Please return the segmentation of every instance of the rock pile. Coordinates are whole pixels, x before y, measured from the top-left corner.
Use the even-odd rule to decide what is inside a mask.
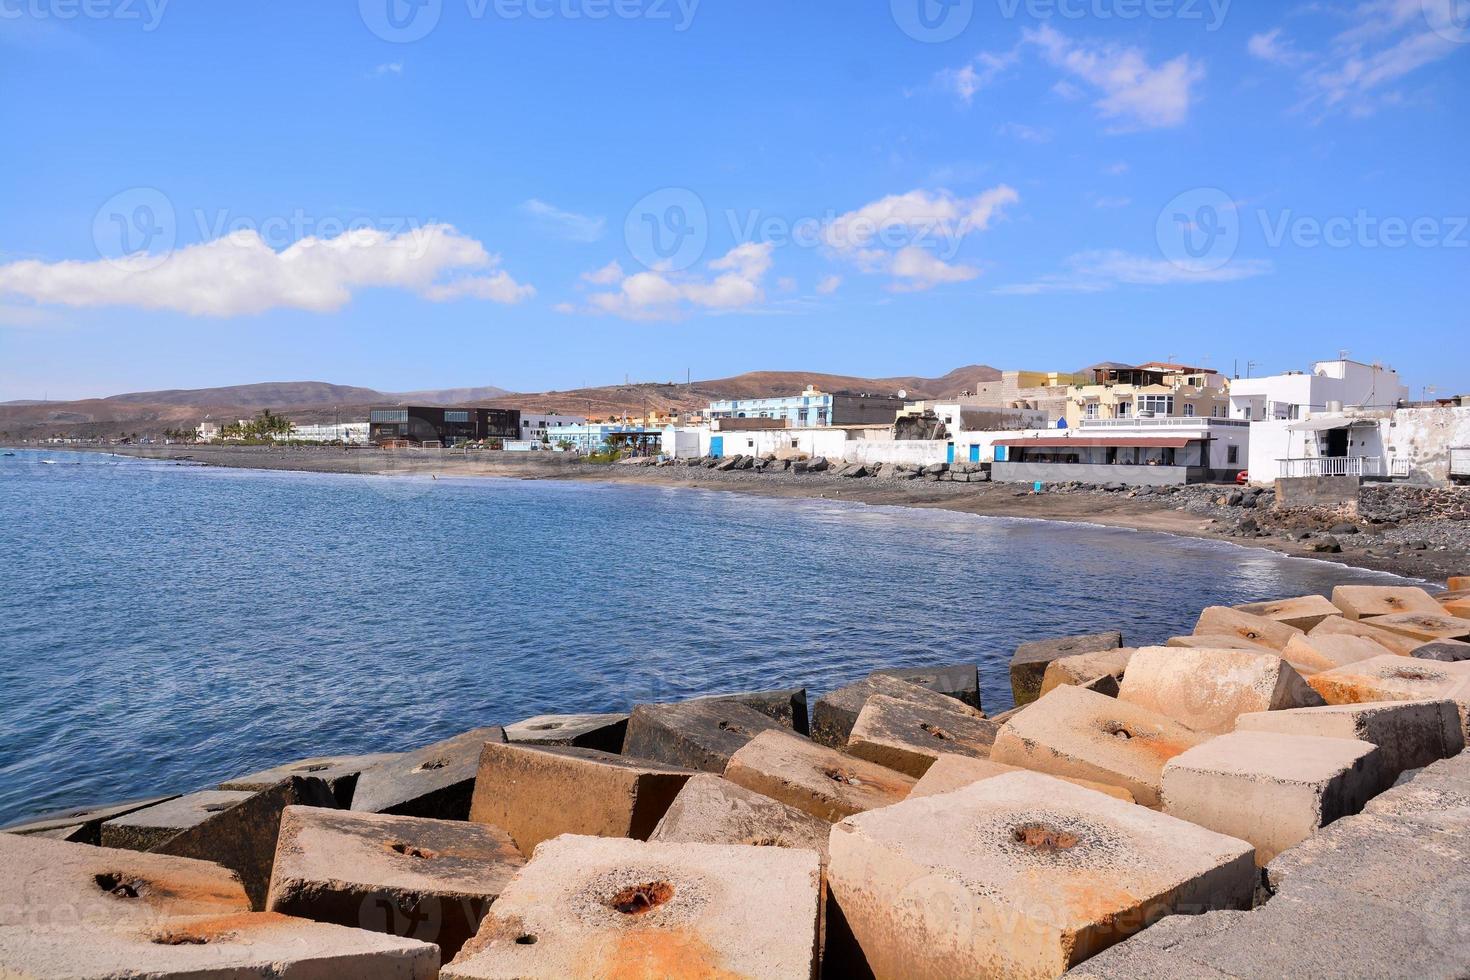
[[[547,715],[481,728],[406,753],[309,759],[226,780],[216,789],[49,815],[0,832],[0,976],[315,977],[1036,977],[1462,976],[1470,954],[1463,906],[1470,884],[1470,621],[1463,606],[1470,579],[1437,596],[1417,588],[1342,586],[1333,593],[1203,610],[1191,635],[1132,649],[1117,632],[1025,642],[1010,670],[1017,708],[986,716],[974,663],[878,671],[808,704],[802,688],[634,706],[628,715]]]

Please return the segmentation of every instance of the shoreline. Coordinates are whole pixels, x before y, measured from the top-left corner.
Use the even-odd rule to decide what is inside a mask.
[[[1470,548],[1446,546],[1384,554],[1360,543],[1369,539],[1356,534],[1336,536],[1343,549],[1335,553],[1319,551],[1317,541],[1264,531],[1241,534],[1240,520],[1266,517],[1259,507],[1238,515],[1239,507],[1200,505],[1213,494],[1225,495],[1235,488],[1222,486],[1191,487],[1188,493],[1136,495],[1055,490],[1037,494],[1021,484],[902,481],[878,478],[848,479],[831,475],[718,471],[699,467],[599,464],[552,455],[507,459],[507,453],[464,455],[443,451],[387,451],[372,449],[179,445],[175,446],[71,447],[5,447],[33,452],[87,452],[227,468],[396,477],[491,477],[530,480],[536,479],[697,489],[771,497],[828,499],[879,506],[893,506],[1157,532],[1227,543],[1416,579],[1439,581],[1470,568]],[[1175,497],[1187,498],[1188,509],[1175,503]]]

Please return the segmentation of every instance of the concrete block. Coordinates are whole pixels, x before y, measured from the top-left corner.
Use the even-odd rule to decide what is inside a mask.
[[[1279,651],[1285,647],[1292,637],[1303,634],[1302,630],[1266,617],[1242,612],[1228,607],[1216,606],[1205,609],[1200,616],[1193,632],[1196,636],[1207,635],[1232,635],[1244,641],[1263,645]]]
[[[218,790],[229,791],[258,792],[269,788],[292,776],[307,776],[324,781],[331,790],[340,808],[350,808],[358,778],[362,772],[376,765],[396,759],[398,754],[384,753],[350,756],[318,757],[296,761],[225,781],[218,786]]]
[[[1198,910],[1249,907],[1256,873],[1247,843],[1035,773],[1010,773],[945,795],[921,798],[846,819],[832,830],[829,888],[876,977],[1054,977],[1177,909]]]
[[[734,701],[769,717],[802,735],[809,734],[809,720],[806,688],[792,688],[730,694],[715,694],[699,700]]]
[[[1350,620],[1361,620],[1380,616],[1414,612],[1437,614],[1441,609],[1432,596],[1422,588],[1403,586],[1383,586],[1346,585],[1335,587],[1330,601]]]
[[[1416,659],[1420,659],[1444,662],[1457,662],[1470,661],[1470,644],[1449,642],[1430,642],[1416,648],[1412,651],[1411,656]]]
[[[1168,639],[1164,645],[1169,648],[1192,649],[1231,649],[1247,651],[1265,651],[1279,653],[1281,652],[1263,643],[1246,640],[1234,634],[1206,634],[1202,635],[1176,636]]]
[[[308,980],[351,977],[355,980],[431,980],[438,975],[439,951],[435,945],[269,913],[245,913],[222,916],[194,916],[168,919],[155,924],[85,930],[69,942],[58,942],[54,933],[24,929],[0,929],[0,977],[176,978],[194,980],[234,980],[263,977]]]
[[[1463,619],[1470,618],[1470,597],[1444,601],[1441,605],[1444,611],[1450,615]]]
[[[550,714],[536,716],[504,727],[507,742],[512,744],[547,745],[586,748],[613,753],[621,753],[629,718],[627,714]]]
[[[1363,741],[1243,730],[1221,736],[1171,759],[1163,769],[1164,812],[1204,827],[1250,842],[1261,865],[1340,817],[1356,813],[1385,784],[1377,746]]]
[[[925,772],[908,796],[911,799],[951,792],[1006,773],[1028,771],[1019,767],[995,762],[991,759],[948,754],[944,754]],[[1131,793],[1121,787],[1070,777],[1055,777],[1085,788],[1117,798],[1129,803],[1135,802]]]
[[[766,732],[756,737],[732,758],[724,776],[739,785],[830,822],[861,811],[889,805],[905,798],[916,782],[912,777],[786,733]]]
[[[1251,603],[1233,607],[1236,611],[1265,618],[1307,632],[1328,617],[1341,615],[1341,610],[1321,594],[1302,597]]]
[[[497,725],[475,729],[403,754],[369,769],[360,775],[351,808],[356,811],[452,820],[467,819],[482,746],[488,742],[505,743],[505,730]]]
[[[1425,642],[1411,637],[1372,625],[1371,621],[1356,621],[1340,617],[1327,619],[1311,631],[1310,636],[1315,638],[1327,635],[1348,635],[1368,639],[1384,647],[1386,652],[1408,657]]]
[[[484,824],[290,806],[284,812],[266,907],[268,911],[419,940],[439,946],[442,961],[448,961],[476,931],[495,898],[525,862],[507,833]]]
[[[36,835],[56,840],[101,846],[101,825],[109,820],[176,799],[176,794],[98,806],[78,807],[51,812],[0,828],[0,832],[25,836]]]
[[[1344,634],[1319,634],[1321,635],[1293,637],[1281,653],[1282,657],[1300,672],[1318,672],[1373,658],[1389,652],[1381,644],[1363,637]]]
[[[325,782],[309,777],[291,777],[271,788],[248,796],[245,800],[218,812],[153,848],[154,852],[217,862],[238,874],[255,910],[262,910],[268,892],[282,812],[289,805],[336,809],[336,799]]]
[[[974,662],[945,666],[898,668],[875,671],[875,675],[890,676],[917,685],[958,700],[978,710],[983,710],[978,681],[978,667]]]
[[[1465,746],[1457,707],[1452,701],[1440,700],[1334,705],[1242,714],[1237,720],[1236,731],[1255,731],[1359,740],[1379,747],[1385,789],[1404,771],[1418,768],[1459,753]]]
[[[1421,613],[1396,614],[1374,617],[1371,621],[1374,626],[1426,642],[1470,639],[1470,620],[1439,613]]]
[[[108,819],[100,827],[100,843],[102,847],[142,851],[151,850],[181,833],[250,798],[254,792],[238,791],[203,791],[172,798],[151,807],[131,811],[121,816]]]
[[[1053,775],[1086,779],[1127,789],[1139,804],[1150,807],[1160,806],[1163,765],[1170,759],[1204,742],[1208,737],[1187,728],[1172,719],[1132,703],[1072,687],[1058,687],[1006,723],[998,733],[991,752],[991,760]]]
[[[559,747],[538,747],[485,743],[469,818],[474,822],[489,824],[507,831],[523,854],[529,857],[539,842],[564,834],[647,839],[693,771],[594,750]]]
[[[976,717],[983,717],[980,712],[954,699],[895,677],[879,674],[873,674],[861,681],[850,684],[821,697],[814,703],[811,718],[811,738],[820,744],[835,748],[845,745],[859,713],[870,696],[880,694],[909,701],[921,706],[934,706],[939,709],[952,708],[959,704],[960,710],[973,712]]]
[[[1306,900],[1324,898],[1331,900],[1337,892],[1389,902],[1412,900],[1443,881],[1452,867],[1470,868],[1470,842],[1463,833],[1421,826],[1410,826],[1393,818],[1362,812],[1337,821],[1276,857],[1264,869],[1264,891],[1273,897]]]
[[[1459,711],[1462,731],[1470,741],[1470,662],[1449,663],[1401,657],[1390,654],[1312,675],[1307,681],[1330,704],[1353,704],[1377,701],[1453,700]]]
[[[1447,590],[1451,591],[1470,590],[1470,576],[1452,576],[1447,579],[1446,586]]]
[[[1149,647],[1136,651],[1120,689],[1119,699],[1168,717],[1195,731],[1219,734],[1234,730],[1236,717],[1244,713],[1321,705],[1325,702],[1281,656],[1267,652]]]
[[[1232,910],[1219,910],[1198,914],[1181,914],[1169,915],[1128,939],[1111,947],[1064,974],[1066,980],[1172,980],[1179,978],[1190,980],[1240,980],[1231,975],[1186,958],[1181,952],[1193,940],[1223,931],[1248,917],[1249,913]]]
[[[693,770],[722,773],[731,756],[762,731],[791,731],[790,727],[739,702],[719,699],[698,699],[674,703],[636,705],[632,713],[624,746],[628,756]]]
[[[1122,635],[1118,630],[1094,634],[1033,641],[1020,645],[1013,654],[1010,665],[1010,675],[1015,705],[1023,706],[1039,698],[1047,666],[1056,659],[1087,653],[1093,653],[1120,648],[1122,644]]]
[[[775,847],[747,847],[689,843],[650,843],[571,836],[546,842],[495,903],[480,932],[442,972],[443,980],[475,980],[510,977],[545,980],[573,977],[757,977],[778,980],[804,980],[815,975],[820,873],[815,852]]]
[[[956,710],[938,710],[932,706],[920,707],[911,702],[875,694],[867,700],[852,729],[846,748],[847,753],[917,778],[923,775],[939,756],[946,753],[986,758],[998,727],[994,722]]]
[[[1404,773],[1393,787],[1368,803],[1363,814],[1384,818],[1416,830],[1420,828],[1450,832],[1461,837],[1470,837],[1470,753],[1462,753],[1458,756],[1438,762],[1419,770]]]
[[[147,924],[174,916],[229,914],[249,911],[249,901],[236,875],[214,863],[129,851],[103,848],[35,837],[0,835],[0,882],[5,896],[0,902],[0,928],[23,927],[41,931],[50,930],[58,937],[67,930],[80,927],[102,928],[130,924]]]
[[[688,781],[649,838],[650,842],[722,844],[787,847],[817,851],[825,866],[830,823],[783,803],[747,789],[719,776],[699,774]]]
[[[1134,652],[1133,648],[1119,648],[1105,651],[1081,654],[1058,658],[1046,666],[1039,695],[1044,695],[1056,687],[1065,685],[1087,687],[1109,696],[1117,696],[1118,685]]]

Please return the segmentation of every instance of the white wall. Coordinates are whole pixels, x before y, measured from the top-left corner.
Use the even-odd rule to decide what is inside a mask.
[[[1411,466],[1410,479],[1416,482],[1445,482],[1448,478],[1450,448],[1470,447],[1470,407],[1440,408],[1403,408],[1392,413],[1392,417],[1381,421],[1379,431],[1385,453],[1391,458],[1407,459]]]

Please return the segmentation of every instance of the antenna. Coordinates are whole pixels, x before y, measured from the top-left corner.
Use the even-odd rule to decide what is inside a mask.
[[[1246,377],[1250,379],[1252,370],[1257,366],[1258,366],[1258,362],[1252,360],[1247,361],[1247,370]]]
[[[1339,360],[1346,361],[1350,353],[1349,349],[1339,349],[1338,353],[1339,355]]]

